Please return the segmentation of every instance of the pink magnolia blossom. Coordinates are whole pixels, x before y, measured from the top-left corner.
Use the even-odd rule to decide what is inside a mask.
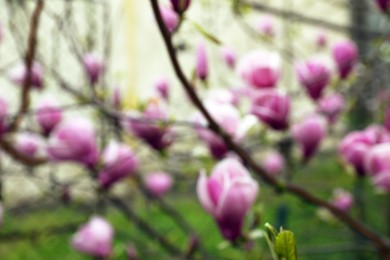
[[[144,179],[145,186],[149,192],[153,195],[157,197],[161,197],[168,192],[171,188],[173,184],[173,180],[171,176],[167,173],[163,172],[154,172],[146,175]]]
[[[228,67],[232,69],[235,67],[237,59],[237,55],[235,51],[232,48],[225,46],[223,47],[222,47],[220,51],[221,53],[221,57],[224,62]]]
[[[301,148],[303,159],[304,161],[308,161],[316,152],[322,140],[326,134],[326,121],[322,117],[317,115],[313,115],[294,125],[292,129],[292,133],[294,138],[296,142],[298,142]]]
[[[39,135],[33,133],[27,132],[23,133],[20,133],[16,135],[15,144],[15,148],[22,154],[28,157],[29,157],[33,158],[38,156],[42,152],[44,147],[44,143],[42,139]]]
[[[78,251],[92,256],[99,257],[107,257],[111,254],[112,250],[112,243],[114,232],[111,224],[101,217],[93,216],[86,225],[81,226],[77,232],[73,237],[71,243],[73,248]]]
[[[368,174],[373,175],[375,175],[381,172],[386,170],[390,171],[390,143],[382,143],[384,144],[379,144],[372,147],[365,157],[365,168]]]
[[[209,102],[205,104],[207,109],[211,115],[226,133],[231,136],[234,140],[239,141],[246,134],[241,131],[241,119],[239,114],[236,108],[228,104],[220,104],[213,102]],[[210,152],[215,159],[220,159],[224,157],[228,152],[228,148],[223,140],[216,134],[210,130],[203,127],[196,127],[196,130],[199,137],[202,140],[208,145]],[[193,121],[197,124],[203,126],[207,125],[205,118],[198,112],[193,117]]]
[[[252,101],[251,113],[274,130],[284,130],[288,127],[288,123],[290,111],[290,101],[288,97],[284,94],[279,93],[273,90],[268,90],[266,91],[262,91],[256,94]]]
[[[334,94],[332,95],[326,96],[320,99],[317,105],[317,111],[325,116],[328,120],[328,122],[332,124],[336,122],[340,114],[343,110],[345,106],[345,101],[342,95],[338,94]]]
[[[317,58],[312,58],[304,62],[298,63],[296,66],[296,70],[298,78],[300,82],[304,87],[307,93],[313,100],[317,101],[322,95],[323,91],[327,86],[330,80],[331,76],[330,70],[327,65],[325,61]]]
[[[105,69],[105,63],[101,58],[96,55],[92,53],[88,53],[84,55],[82,59],[84,68],[86,72],[89,79],[90,84],[94,85],[98,82]]]
[[[374,143],[374,144],[389,143],[390,141],[390,132],[388,132],[386,128],[380,125],[371,125],[365,129],[366,134],[370,136]]]
[[[354,199],[350,192],[346,191],[342,189],[338,188],[333,191],[333,195],[332,204],[336,207],[343,211],[348,212],[352,207],[354,203]]]
[[[138,166],[138,160],[135,155],[131,148],[124,144],[120,144],[115,142],[110,142],[103,152],[102,159],[104,166],[100,172],[98,176],[99,183],[102,188],[107,189],[117,182],[128,176],[134,174]]]
[[[275,23],[274,19],[270,16],[266,15],[268,16],[264,16],[259,19],[256,27],[259,32],[262,36],[270,37],[274,37],[275,35]]]
[[[383,12],[389,12],[390,10],[390,1],[388,0],[375,0],[377,7]]]
[[[390,192],[390,170],[385,170],[378,173],[374,176],[372,178],[372,182],[374,186],[386,192]]]
[[[238,73],[245,83],[254,88],[259,89],[270,88],[274,88],[277,84],[279,80],[281,72],[280,63],[280,58],[278,54],[272,52],[252,51],[244,56],[239,63],[238,68]]]
[[[341,79],[344,79],[348,77],[357,63],[358,61],[358,51],[357,47],[355,43],[349,40],[343,40],[334,44],[332,50],[333,58],[337,66],[339,73]]]
[[[366,171],[364,165],[364,161],[371,147],[375,144],[375,140],[373,140],[372,135],[368,134],[363,131],[354,131],[346,135],[342,140],[338,148],[339,153],[344,160],[353,166],[357,174],[361,176],[365,175]]]
[[[156,81],[154,86],[156,91],[161,98],[167,101],[168,101],[169,97],[170,88],[170,84],[167,78],[161,78]]]
[[[52,132],[49,139],[47,152],[50,158],[55,161],[73,161],[85,164],[86,166],[91,167],[97,163],[99,154],[96,142],[96,136],[94,128],[91,122],[83,118],[73,118],[64,121],[57,125]]]
[[[169,147],[173,143],[174,135],[172,129],[166,126],[159,126],[157,122],[153,122],[153,120],[168,120],[168,110],[165,104],[160,100],[153,100],[149,102],[146,108],[143,112],[140,120],[129,119],[125,121],[125,126],[136,136],[143,140],[148,144],[154,149],[158,151],[162,151]],[[151,120],[149,121],[142,121],[144,120]],[[134,113],[131,115],[134,116]]]
[[[169,32],[174,32],[177,27],[179,22],[179,18],[176,12],[169,7],[164,6],[160,6],[160,12],[165,26]]]
[[[47,135],[52,131],[57,124],[61,122],[62,118],[62,109],[57,106],[53,101],[49,100],[45,100],[39,104],[38,107],[36,116],[36,120],[40,126],[43,131],[44,134]]]
[[[283,156],[278,152],[270,152],[272,153],[268,153],[262,162],[262,167],[266,173],[276,176],[280,175],[284,170],[285,168],[285,161]]]
[[[0,135],[1,135],[7,131],[7,121],[8,105],[7,101],[1,97],[0,98]]]
[[[120,87],[116,86],[113,91],[111,98],[111,102],[114,109],[115,108],[117,110],[121,110],[122,106],[122,95]]]
[[[197,193],[201,204],[206,211],[214,217],[218,225],[223,236],[229,240],[234,240],[240,237],[245,216],[255,201],[259,188],[257,183],[250,175],[243,165],[237,160],[232,158],[228,158],[217,164],[213,170],[210,177],[207,177],[205,172],[201,172],[197,182]]]
[[[191,1],[192,0],[171,0],[171,2],[172,6],[175,11],[176,12],[181,15],[183,13],[189,8]]]
[[[32,88],[38,89],[42,89],[43,85],[43,67],[37,62],[32,63],[31,72],[30,84]],[[9,74],[11,81],[15,84],[19,86],[23,86],[25,81],[27,77],[27,70],[25,64],[20,64],[11,69],[11,70]]]
[[[200,42],[197,46],[196,51],[196,73],[199,79],[204,80],[206,80],[208,76],[209,72],[208,60],[207,55],[206,46],[204,42]]]

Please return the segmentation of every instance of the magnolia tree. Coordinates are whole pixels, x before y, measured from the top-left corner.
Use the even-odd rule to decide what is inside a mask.
[[[166,50],[166,55],[184,92],[181,103],[192,103],[193,112],[183,120],[175,119],[171,102],[171,83],[163,77],[154,84],[153,96],[136,108],[128,109],[124,106],[126,100],[120,88],[110,88],[108,73],[110,69],[104,58],[93,50],[81,52],[76,43],[69,38],[72,53],[78,61],[88,86],[81,87],[72,82],[72,75],[63,75],[40,56],[40,44],[44,39],[38,35],[46,9],[45,0],[36,0],[30,17],[26,48],[22,49],[23,58],[1,73],[18,91],[18,99],[12,100],[6,91],[0,90],[0,144],[3,160],[27,166],[30,170],[48,165],[52,167],[70,163],[81,167],[93,188],[89,191],[90,203],[95,205],[87,222],[72,230],[74,234],[68,246],[81,253],[100,259],[116,259],[113,244],[117,231],[127,229],[110,222],[109,209],[115,208],[170,254],[179,258],[209,258],[198,234],[199,227],[188,225],[185,212],[165,202],[164,197],[180,179],[174,173],[165,170],[169,160],[176,155],[173,146],[180,146],[182,150],[191,151],[200,145],[206,149],[212,166],[197,164],[196,175],[190,177],[196,185],[191,186],[192,201],[204,208],[203,217],[210,215],[223,238],[231,246],[243,251],[249,251],[258,246],[257,241],[266,238],[273,259],[297,259],[294,234],[283,229],[277,230],[270,225],[261,225],[253,217],[253,206],[262,200],[262,187],[269,186],[277,192],[290,194],[317,207],[350,228],[373,247],[381,259],[390,259],[390,238],[381,230],[374,230],[365,223],[363,186],[353,194],[336,182],[332,183],[333,196],[329,198],[318,195],[314,189],[296,184],[291,173],[307,166],[317,155],[324,140],[331,142],[332,160],[339,161],[349,172],[353,172],[355,184],[367,182],[380,192],[374,196],[390,193],[390,109],[374,112],[381,113],[380,120],[362,129],[347,129],[341,118],[348,115],[348,108],[353,100],[354,81],[361,74],[373,77],[370,71],[360,63],[358,46],[349,38],[333,42],[328,38],[326,28],[318,28],[318,33],[312,37],[312,44],[318,52],[302,60],[285,50],[271,51],[259,48],[247,50],[239,55],[235,46],[220,42],[220,37],[186,18],[195,2],[188,0],[173,0],[161,3],[157,0],[150,0],[150,6]],[[231,10],[242,23],[244,31],[260,41],[271,43],[281,41],[275,22],[276,16],[286,14],[253,2],[231,0]],[[188,236],[187,246],[183,248],[171,242],[166,234],[160,233],[141,217],[132,201],[132,197],[114,192],[116,186],[130,181],[133,185],[124,185],[125,189],[136,189],[151,202],[161,207]],[[203,41],[189,44],[194,63],[192,76],[184,70],[179,58],[182,47],[174,43],[181,33],[181,27],[188,23],[193,24]],[[61,106],[53,96],[42,100],[36,107],[31,104],[31,95],[44,95],[48,80],[61,88],[56,95],[67,93],[74,101],[74,106]],[[69,182],[52,181],[59,201],[71,203],[76,179]],[[284,59],[293,64],[295,77],[300,86],[297,90],[280,85],[283,78],[282,67]],[[208,80],[217,66],[226,68],[226,72],[236,80],[225,86],[215,86]],[[14,198],[1,196],[0,211],[0,225],[7,226],[7,211]],[[256,24],[245,23],[246,10],[263,10],[275,16],[262,16]],[[390,1],[371,1],[377,5],[378,15],[387,16],[390,11]],[[94,111],[86,116],[69,114],[69,110],[86,104]],[[3,35],[6,25],[3,21],[0,27],[0,47],[12,38],[11,33]],[[157,157],[162,158],[160,165],[147,173],[142,169]],[[137,248],[130,245],[123,250],[129,259],[137,259]],[[197,141],[185,142],[180,138],[183,132],[194,132]],[[208,50],[212,44],[220,48],[220,55],[214,62]],[[192,162],[197,156],[195,150],[183,165]],[[388,103],[382,91],[380,102],[384,107]],[[387,39],[381,39],[381,45],[373,48],[385,48]],[[350,214],[353,207],[359,208],[359,214]],[[10,112],[10,106],[18,107],[15,114]],[[147,152],[138,152],[148,146]],[[383,212],[384,220],[390,217]],[[300,153],[294,153],[295,145]]]

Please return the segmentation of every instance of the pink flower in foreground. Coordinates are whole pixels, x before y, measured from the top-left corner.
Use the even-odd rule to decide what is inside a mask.
[[[262,91],[258,93],[253,97],[252,104],[251,113],[260,119],[264,123],[270,127],[275,130],[284,130],[288,127],[288,123],[290,111],[290,102],[289,97],[284,94],[279,93],[273,90],[268,90],[266,91]]]
[[[165,6],[160,6],[160,12],[164,23],[169,32],[174,32],[177,27],[179,22],[179,18],[176,12],[170,8]]]
[[[285,161],[283,156],[278,152],[272,152],[268,154],[267,154],[263,161],[262,162],[262,167],[266,173],[270,174],[271,175],[278,176],[284,171],[285,167]]]
[[[355,43],[349,40],[346,40],[338,42],[333,46],[332,50],[333,58],[337,66],[341,80],[347,78],[354,68],[358,61],[358,51],[357,47]]]
[[[208,76],[209,72],[208,60],[207,55],[206,46],[204,42],[200,42],[197,47],[196,50],[196,73],[199,79],[204,80],[206,80]]]
[[[386,170],[390,171],[390,143],[382,143],[384,144],[379,144],[372,147],[367,153],[365,157],[365,168],[368,174],[373,175],[375,175],[385,170]]]
[[[169,147],[173,143],[174,135],[172,129],[166,126],[161,126],[155,121],[162,120],[168,120],[168,110],[165,104],[159,100],[151,100],[144,111],[140,120],[131,119],[125,120],[125,126],[136,136],[142,139],[154,149],[158,151],[162,151]]]
[[[38,89],[42,89],[43,85],[43,68],[38,62],[34,62],[32,65],[31,69],[30,86],[33,88]],[[25,64],[20,64],[11,69],[11,70],[9,74],[11,81],[15,84],[19,86],[24,86],[25,83],[24,83],[27,77],[27,70]]]
[[[47,152],[50,158],[55,161],[73,161],[85,164],[86,166],[91,167],[97,163],[99,154],[96,142],[96,136],[94,128],[91,122],[83,118],[74,118],[62,122],[54,128],[50,136],[48,144]]]
[[[99,80],[105,69],[105,64],[103,60],[101,58],[94,54],[90,53],[84,55],[82,59],[84,67],[90,82],[92,85],[96,84]]]
[[[111,254],[112,250],[112,243],[114,232],[111,224],[101,217],[95,216],[90,219],[88,223],[80,227],[76,234],[73,237],[71,243],[73,248],[78,251],[92,256],[99,257],[107,257]]]
[[[340,114],[343,110],[345,106],[345,101],[342,95],[337,94],[333,94],[322,98],[318,101],[317,111],[325,116],[328,120],[328,122],[332,124],[336,122]]]
[[[375,143],[372,136],[363,131],[354,131],[346,135],[342,140],[338,148],[339,153],[344,160],[353,166],[356,172],[359,176],[363,176],[366,173],[364,165],[364,161],[368,153],[371,148]]]
[[[294,125],[292,129],[292,133],[294,138],[296,142],[298,142],[301,147],[302,155],[304,161],[308,161],[316,152],[322,140],[326,134],[326,121],[322,117],[317,115],[313,115],[305,119],[301,122]]]
[[[131,148],[124,144],[114,143],[116,142],[110,142],[103,152],[102,156],[102,160],[104,165],[98,176],[99,183],[102,188],[107,189],[117,182],[128,176],[134,174],[138,166],[138,161],[134,153]]]
[[[44,135],[48,135],[54,128],[62,119],[62,109],[60,108],[50,100],[46,100],[42,102],[38,105],[38,107],[36,116],[36,120],[40,126],[43,131]]]
[[[201,204],[206,211],[214,217],[218,225],[223,236],[227,239],[232,241],[240,237],[245,216],[255,201],[259,190],[258,183],[251,177],[249,173],[241,163],[235,159],[230,158],[222,161],[216,165],[212,172],[210,177],[207,177],[205,172],[201,172],[197,182],[197,193]]]
[[[146,187],[151,194],[157,197],[161,197],[168,192],[171,188],[173,184],[173,180],[171,176],[168,174],[164,172],[152,172],[154,173],[150,173],[145,176],[144,181]]]
[[[333,191],[333,195],[332,204],[336,207],[343,211],[348,212],[352,207],[354,203],[354,201],[353,196],[349,192],[342,189],[336,189]]]
[[[390,192],[390,170],[386,170],[379,172],[379,173],[372,177],[372,181],[373,185],[382,190],[386,192]]]
[[[388,132],[386,128],[380,125],[374,125],[376,124],[372,125],[371,125],[364,130],[367,135],[369,135],[372,140],[373,140],[374,144],[389,143],[390,141],[390,132]]]
[[[322,95],[323,90],[325,89],[328,84],[330,80],[331,76],[330,70],[324,61],[316,58],[312,58],[304,62],[298,63],[296,66],[296,70],[298,78],[300,82],[304,87],[308,95],[315,101],[319,99]]]
[[[238,73],[245,83],[254,88],[259,89],[270,88],[274,88],[277,84],[279,80],[281,72],[280,63],[280,58],[278,54],[271,52],[253,51],[244,56],[241,60],[238,66]]]

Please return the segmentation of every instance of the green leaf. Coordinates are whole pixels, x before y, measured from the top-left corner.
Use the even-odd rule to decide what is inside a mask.
[[[275,245],[275,250],[277,254],[280,259],[289,260],[296,260],[297,258],[296,242],[295,239],[294,234],[290,231],[285,230],[281,230],[281,232],[277,235]]]
[[[220,40],[216,37],[204,29],[201,25],[197,23],[192,21],[192,24],[198,32],[202,34],[202,36],[206,38],[208,40],[216,44],[217,45],[222,45],[222,41]]]

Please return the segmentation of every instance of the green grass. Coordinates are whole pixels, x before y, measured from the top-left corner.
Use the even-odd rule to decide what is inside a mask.
[[[377,259],[374,253],[358,253],[360,258],[356,258],[358,254],[343,246],[353,245],[356,237],[345,225],[336,221],[325,222],[317,217],[318,209],[288,194],[278,194],[272,189],[260,182],[261,189],[258,202],[254,208],[254,212],[247,219],[248,224],[256,215],[260,220],[259,228],[263,227],[266,222],[277,225],[277,209],[284,203],[288,208],[288,218],[284,226],[294,232],[298,243],[298,251],[301,259]],[[69,259],[73,260],[90,258],[74,251],[69,247],[69,242],[75,230],[71,229],[65,230],[59,234],[44,233],[24,240],[17,239],[5,241],[2,237],[13,232],[28,234],[32,230],[41,230],[70,223],[76,224],[88,221],[89,215],[74,206],[69,207],[59,206],[54,209],[36,211],[22,215],[6,216],[4,225],[0,230],[0,259],[9,260],[27,259],[31,260],[54,259]],[[264,239],[255,240],[252,245],[244,245],[252,250],[245,252],[233,246],[222,247],[223,241],[213,220],[200,206],[195,196],[195,187],[193,183],[179,186],[165,199],[168,203],[181,213],[198,234],[210,259],[271,259]],[[116,233],[113,259],[125,259],[124,250],[127,244],[132,244],[138,249],[139,259],[173,259],[160,246],[155,239],[151,239],[115,209],[109,208],[105,215],[115,228]],[[293,177],[294,181],[304,186],[315,194],[325,199],[330,198],[335,183],[351,192],[354,178],[344,173],[342,169],[335,160],[326,157],[323,161],[315,160],[309,165],[295,173]],[[188,241],[188,235],[179,229],[169,216],[165,214],[155,205],[142,199],[140,194],[133,202],[133,206],[138,214],[170,241],[181,248],[185,248]],[[384,196],[377,195],[367,182],[366,200],[367,224],[380,232],[385,233],[385,216],[383,211],[377,210],[385,207],[386,200]],[[356,215],[355,209],[352,214]]]

